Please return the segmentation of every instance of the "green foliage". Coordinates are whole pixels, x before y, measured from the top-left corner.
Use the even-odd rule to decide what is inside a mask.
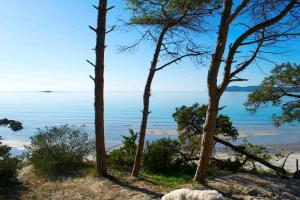
[[[178,157],[178,153],[180,149],[180,143],[176,140],[172,140],[168,138],[162,138],[152,142],[147,142],[146,145],[143,157],[143,168],[148,171],[155,173],[162,172],[169,172],[175,169],[178,169]]]
[[[59,175],[74,172],[81,169],[86,166],[86,162],[84,160],[87,156],[91,155],[94,150],[94,141],[88,140],[88,134],[81,129],[74,126],[63,125],[58,127],[45,127],[45,129],[38,129],[37,134],[31,137],[31,145],[26,147],[27,155],[29,162],[43,175],[49,176],[54,175]]]
[[[237,157],[233,160],[230,158],[225,159],[221,160],[217,159],[212,159],[210,163],[210,169],[214,169],[214,171],[224,170],[225,171],[237,172],[241,170],[243,170],[242,169],[246,162],[239,158],[241,157]]]
[[[245,104],[246,109],[251,112],[255,112],[260,109],[269,105],[270,104],[273,106],[281,106],[282,112],[280,116],[273,115],[274,121],[274,125],[277,126],[281,125],[283,123],[290,123],[296,121],[300,121],[300,94],[299,96],[300,88],[300,65],[293,64],[289,63],[284,63],[280,65],[276,65],[272,71],[270,76],[266,77],[260,85],[258,89],[250,94],[249,94],[247,102]]]
[[[206,116],[207,106],[205,105],[201,105],[201,106],[197,103],[196,103],[189,107],[185,106],[182,106],[176,109],[176,113],[172,113],[174,118],[177,123],[177,128],[180,134],[189,135],[200,135],[202,132]],[[235,127],[233,127],[232,122],[231,122],[229,117],[225,115],[219,115],[217,119],[217,122],[216,131],[215,135],[219,135],[226,136],[231,138],[235,138],[239,135]]]
[[[139,133],[135,133],[131,128],[129,131],[130,135],[127,137],[128,136],[123,136],[122,147],[119,148],[114,150],[108,154],[108,158],[107,161],[110,166],[114,168],[124,169],[126,170],[130,170],[133,165],[135,153],[137,148],[136,143],[135,144],[138,134]]]
[[[172,188],[176,188],[180,187],[185,184],[188,184],[193,182],[193,177],[194,173],[189,173],[178,171],[173,171],[169,172],[159,173],[151,174],[153,173],[142,172],[141,174],[142,178],[147,180],[158,185],[165,187]]]
[[[127,0],[127,8],[132,12],[131,23],[142,25],[160,25],[165,24],[172,19],[173,23],[177,23],[182,25],[186,24],[187,25],[191,23],[204,13],[204,10],[208,11],[209,9],[212,13],[210,6],[219,1],[203,0],[196,0],[192,1],[188,0],[155,0],[151,1],[135,0]],[[176,19],[180,19],[187,10],[186,19],[183,21],[176,21]]]
[[[207,23],[205,23],[208,17],[211,17],[215,10],[220,8],[217,5],[219,1],[205,0],[155,0],[151,1],[135,0],[126,0],[127,8],[131,13],[130,21],[128,24],[132,26],[138,26],[144,28],[141,38],[128,47],[123,49],[125,51],[129,51],[135,49],[142,41],[151,41],[160,47],[161,53],[162,54],[156,54],[160,57],[174,58],[181,56],[179,55],[192,54],[197,55],[196,52],[199,52],[200,47],[191,35],[190,32],[196,32],[198,33],[205,32],[210,28],[206,27]],[[161,44],[163,44],[164,52],[161,48]],[[201,60],[195,59],[196,62]],[[203,52],[207,52],[205,49]]]
[[[189,107],[183,106],[176,108],[176,113],[173,113],[173,117],[177,123],[177,129],[179,133],[179,140],[181,144],[182,148],[182,152],[185,152],[187,159],[191,159],[199,155],[200,147],[200,139],[205,121],[206,116],[207,106],[205,105],[200,105],[196,103]],[[237,130],[232,124],[229,117],[224,115],[219,115],[217,119],[217,124],[216,131],[215,135],[229,138],[233,139],[237,138],[238,134]]]
[[[10,186],[16,183],[17,183],[17,170],[19,169],[20,165],[20,159],[19,159],[15,157],[11,157],[10,152],[11,148],[10,147],[6,145],[2,145],[1,141],[0,144],[0,187],[5,187]]]

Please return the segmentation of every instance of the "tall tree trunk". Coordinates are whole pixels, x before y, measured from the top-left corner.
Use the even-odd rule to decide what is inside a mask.
[[[137,149],[135,157],[134,164],[132,171],[132,176],[138,177],[141,165],[142,155],[144,147],[145,136],[146,134],[148,117],[149,113],[149,107],[151,92],[151,86],[156,70],[158,60],[163,42],[164,37],[166,33],[169,28],[169,25],[166,25],[162,30],[159,36],[156,46],[155,52],[152,61],[147,80],[144,90],[143,99],[143,104],[142,119],[140,127],[139,138],[138,146]]]
[[[205,123],[203,129],[203,134],[201,142],[201,149],[199,157],[199,161],[198,165],[194,179],[195,181],[204,182],[207,172],[209,165],[211,155],[213,146],[213,138],[216,128],[216,122],[218,111],[220,97],[219,90],[217,84],[217,79],[219,71],[220,66],[226,45],[229,27],[227,21],[230,15],[232,6],[232,0],[227,0],[224,2],[224,6],[221,18],[220,26],[219,26],[217,42],[215,52],[212,57],[211,64],[209,68],[207,80],[208,94],[209,99],[208,100],[208,110],[207,110]]]
[[[210,158],[212,153],[213,143],[213,139],[216,128],[216,123],[218,110],[218,106],[219,102],[218,95],[217,93],[213,93],[214,96],[210,96],[209,98],[208,111],[207,109],[206,119],[210,119],[209,120],[205,120],[205,122],[203,130],[203,134],[201,144],[201,149],[199,159],[199,164],[196,171],[195,178],[193,178],[197,181],[203,182],[205,178],[209,165]]]
[[[141,164],[142,155],[144,147],[144,143],[147,126],[147,122],[149,113],[149,107],[151,92],[151,86],[153,78],[155,74],[155,69],[150,69],[146,84],[144,91],[143,98],[143,104],[142,119],[140,127],[139,139],[137,151],[136,152],[134,164],[132,172],[132,176],[133,176],[137,177],[139,174],[139,172]]]
[[[95,49],[96,53],[95,76],[94,80],[95,82],[95,101],[94,105],[95,109],[95,128],[96,148],[97,170],[99,176],[106,175],[107,170],[106,167],[105,150],[104,127],[104,64],[105,44],[106,26],[107,0],[99,0],[98,15],[96,34],[97,34],[96,48]]]

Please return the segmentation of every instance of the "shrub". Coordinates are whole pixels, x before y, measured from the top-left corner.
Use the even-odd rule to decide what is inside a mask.
[[[206,117],[207,105],[200,105],[196,103],[190,106],[182,106],[175,109],[177,110],[173,113],[173,117],[177,124],[177,129],[179,133],[179,140],[181,144],[182,150],[184,153],[187,160],[191,160],[199,156],[200,148],[200,143],[202,135],[203,128],[205,121]],[[238,131],[233,125],[228,116],[219,114],[217,118],[216,131],[214,135],[228,138],[232,139],[236,139],[238,135]]]
[[[91,155],[94,149],[94,142],[88,139],[88,134],[81,129],[74,126],[63,125],[58,127],[45,127],[45,129],[38,129],[38,133],[31,138],[31,145],[26,147],[28,160],[41,174],[47,176],[64,174],[76,171],[83,168],[87,164],[84,160],[87,156]]]
[[[0,142],[0,186],[10,186],[16,183],[17,183],[17,170],[19,169],[20,165],[20,161],[19,159],[15,157],[11,157],[10,153],[11,147],[4,145]]]
[[[233,161],[231,158],[226,158],[228,159],[212,159],[210,163],[210,167],[211,171],[220,170],[230,171],[233,172],[237,172],[243,169],[245,162],[239,159],[240,158],[235,158]]]
[[[130,136],[121,136],[123,137],[122,146],[119,148],[114,150],[108,154],[108,158],[107,160],[109,165],[114,168],[121,168],[126,170],[130,170],[133,165],[135,153],[137,148],[136,143],[135,144],[138,134],[139,133],[135,133],[132,129],[129,130]]]
[[[171,171],[176,168],[179,168],[179,164],[178,160],[179,156],[178,154],[180,149],[180,143],[176,140],[172,140],[168,138],[162,138],[160,139],[150,143],[148,142],[147,141],[143,157],[143,167],[144,169],[154,173],[161,172],[167,172]]]

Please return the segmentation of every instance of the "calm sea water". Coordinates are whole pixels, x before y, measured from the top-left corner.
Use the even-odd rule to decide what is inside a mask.
[[[4,139],[8,140],[29,141],[29,138],[35,133],[37,128],[41,128],[45,126],[51,126],[63,124],[82,125],[86,125],[86,130],[93,138],[93,115],[93,92],[55,92],[51,93],[29,92],[0,92],[0,118],[7,118],[20,121],[24,124],[24,129],[18,132],[13,132],[9,129],[5,127],[0,127],[0,134]],[[267,108],[262,110],[255,114],[251,114],[246,112],[243,106],[248,93],[244,92],[226,92],[222,99],[221,105],[226,107],[221,113],[229,115],[234,124],[238,129],[240,133],[248,135],[248,140],[258,144],[278,144],[291,143],[300,141],[300,127],[298,123],[294,126],[287,125],[277,128],[272,125],[272,113],[279,113],[280,110],[276,108]],[[141,116],[142,100],[142,92],[107,92],[105,98],[105,130],[107,147],[111,147],[120,144],[121,135],[127,135],[129,127],[138,131]],[[149,120],[149,133],[147,138],[151,140],[161,136],[175,137],[175,135],[169,136],[171,133],[175,134],[176,124],[171,116],[176,107],[183,105],[190,105],[196,102],[203,103],[207,102],[206,92],[153,92],[151,99],[151,112]]]

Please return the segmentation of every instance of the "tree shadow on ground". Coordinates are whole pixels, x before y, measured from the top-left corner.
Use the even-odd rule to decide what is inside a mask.
[[[208,184],[204,184],[208,189],[215,190],[217,191],[225,197],[233,200],[240,200],[240,198],[234,198],[231,193],[226,192],[216,187],[212,187],[214,186]]]
[[[277,177],[269,175],[260,175],[249,173],[244,173],[242,174],[238,174],[226,175],[222,177],[211,178],[210,181],[223,183],[228,185],[233,184],[239,185],[239,187],[251,190],[255,190],[256,195],[274,194],[279,197],[286,195],[300,197],[300,180],[284,179]],[[222,187],[218,187],[217,185],[212,185],[210,183],[208,187],[212,187],[217,190],[222,190]],[[229,196],[229,192],[227,192],[224,186],[224,190]]]
[[[8,186],[6,187],[0,186],[0,199],[7,200],[19,200],[22,194],[29,191],[30,190],[21,183],[16,183],[16,184],[12,186]]]
[[[164,195],[163,194],[150,190],[146,188],[136,186],[132,185],[129,184],[123,181],[122,181],[116,177],[115,177],[111,175],[106,175],[106,178],[115,184],[121,187],[125,188],[139,192],[149,195],[153,198],[158,199],[156,198],[160,198]]]

